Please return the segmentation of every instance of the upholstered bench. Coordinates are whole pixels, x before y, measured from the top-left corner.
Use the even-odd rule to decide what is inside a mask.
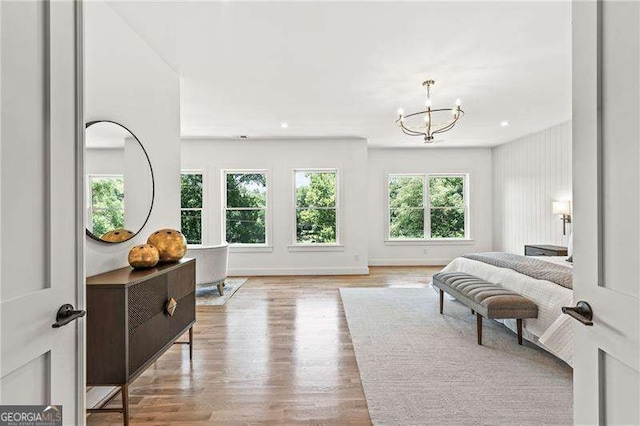
[[[522,346],[522,319],[529,318],[536,318],[538,314],[538,308],[536,304],[524,297],[503,287],[462,272],[442,272],[433,275],[433,285],[439,289],[440,303],[440,314],[443,314],[444,292],[448,293],[460,302],[471,309],[471,312],[476,314],[477,322],[477,332],[478,344],[482,345],[482,318],[497,319],[517,319],[517,335],[518,343]]]

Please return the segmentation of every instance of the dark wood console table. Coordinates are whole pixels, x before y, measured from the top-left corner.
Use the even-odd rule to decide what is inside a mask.
[[[123,412],[125,426],[129,422],[128,386],[134,380],[175,343],[181,343],[177,339],[188,331],[190,359],[193,353],[193,326],[195,322],[195,259],[183,259],[177,263],[162,264],[152,269],[137,270],[127,267],[87,278],[86,304],[87,308],[87,386],[115,386],[121,388],[123,408],[105,408],[117,393],[107,400],[99,408],[87,409],[88,413]],[[171,316],[168,305],[171,298],[177,303]]]

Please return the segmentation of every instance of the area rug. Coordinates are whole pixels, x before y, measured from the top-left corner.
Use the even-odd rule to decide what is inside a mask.
[[[225,281],[224,292],[223,290],[224,295],[220,296],[216,285],[198,285],[196,291],[196,305],[224,305],[240,288],[243,285],[247,282],[248,278],[227,278]]]
[[[490,320],[484,321],[482,346],[477,345],[475,316],[457,301],[445,300],[444,315],[439,315],[437,295],[429,289],[405,289],[341,288],[341,295],[372,422],[378,425],[502,425],[572,424],[572,370],[567,364],[528,342],[519,347],[515,335],[502,325]]]

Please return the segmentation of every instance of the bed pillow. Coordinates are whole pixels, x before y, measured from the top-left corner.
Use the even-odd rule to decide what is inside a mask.
[[[567,261],[569,262],[573,262],[573,233],[571,232],[569,236],[568,245],[567,252],[568,250],[568,256]]]

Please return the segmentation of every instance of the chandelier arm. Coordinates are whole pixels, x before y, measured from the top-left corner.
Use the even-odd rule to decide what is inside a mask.
[[[457,120],[444,127],[433,132],[432,134],[436,134],[443,133],[450,130],[456,126]]]
[[[455,127],[455,123],[451,123],[451,124],[447,126],[437,130],[432,133],[433,134],[438,134],[446,132],[450,130],[454,127]]]
[[[458,117],[456,118],[450,123],[444,127],[434,132],[434,134],[438,133],[442,133],[452,129],[457,123],[461,117],[463,115],[458,115]]]
[[[403,127],[401,128],[404,134],[411,136],[422,136],[426,135],[424,133],[409,131]]]
[[[434,133],[437,132],[439,133],[444,131],[448,130],[453,127],[462,116],[464,114],[459,114],[456,118],[452,119],[452,121],[446,124],[442,127],[434,131]],[[440,110],[443,111],[449,111],[451,110],[445,109]]]
[[[418,131],[419,130],[414,130],[408,127],[407,127],[400,123],[399,126],[404,133],[411,136],[415,136],[424,135],[424,132]]]
[[[423,114],[426,114],[427,112],[427,110],[422,110],[424,111],[420,111],[405,115],[403,115],[403,117],[404,119]],[[436,110],[430,110],[433,112]]]
[[[405,115],[402,116],[402,120],[401,119],[397,119],[396,118],[395,123],[400,123],[403,120],[407,120],[405,119],[425,114],[427,114],[427,110],[423,110],[425,111],[420,111]],[[440,108],[438,109],[431,109],[431,113],[444,112],[449,112],[453,110],[450,108]],[[463,110],[462,109],[458,110],[457,109],[458,115],[458,119],[457,117],[456,121],[460,118],[465,114]]]
[[[405,125],[403,120],[401,120],[399,119],[394,122],[401,128],[408,129],[406,130],[412,131],[411,127]]]

